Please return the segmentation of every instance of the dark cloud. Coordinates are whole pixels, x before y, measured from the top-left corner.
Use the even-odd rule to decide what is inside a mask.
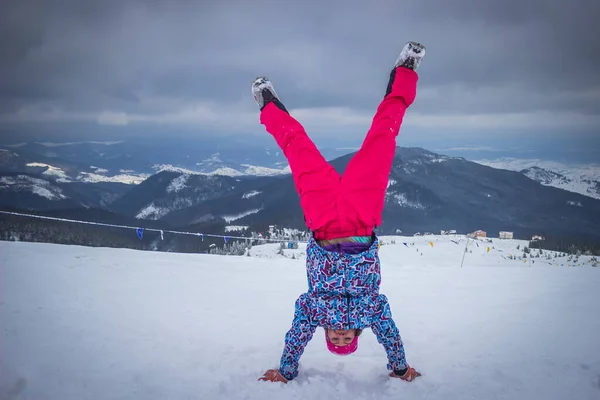
[[[225,0],[221,2],[73,0],[4,0],[0,17],[0,116],[14,115],[19,109],[25,118],[51,110],[73,119],[84,118],[107,111],[140,115],[172,114],[206,101],[236,110],[254,110],[248,85],[256,75],[265,74],[272,78],[280,95],[293,107],[349,107],[371,115],[382,95],[391,65],[405,40],[420,40],[429,51],[420,70],[421,78],[415,112],[431,116],[541,112],[559,113],[566,111],[597,119],[600,100],[600,33],[596,23],[600,8],[598,0],[561,1],[547,0],[484,2],[473,0],[447,0],[301,1],[259,1]]]

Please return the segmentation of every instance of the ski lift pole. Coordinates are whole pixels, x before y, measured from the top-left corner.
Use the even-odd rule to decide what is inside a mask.
[[[467,238],[467,239],[461,263],[461,267],[462,269],[463,265],[469,242],[469,238]]]

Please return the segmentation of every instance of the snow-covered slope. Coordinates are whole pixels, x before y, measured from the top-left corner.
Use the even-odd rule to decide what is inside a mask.
[[[61,169],[52,167],[46,164],[38,163],[31,163],[30,168],[41,168],[43,172],[36,171],[36,174],[20,174],[16,173],[0,174],[0,206],[25,210],[51,210],[71,208],[106,207],[127,190],[129,185],[114,183],[99,182],[93,185],[83,182],[72,181]]]
[[[0,177],[0,191],[5,190],[9,190],[13,192],[28,192],[52,201],[63,200],[67,198],[63,193],[61,188],[45,180],[26,175],[17,175],[15,176],[4,176]]]
[[[209,199],[217,198],[233,190],[237,182],[234,178],[202,174],[184,173],[180,171],[164,170],[150,177],[120,198],[111,206],[114,211],[141,219],[157,220],[175,211],[189,208]]]
[[[26,166],[29,167],[36,167],[45,168],[45,171],[41,174],[48,178],[56,181],[57,182],[72,182],[72,178],[69,177],[62,169],[45,163],[34,162],[32,163],[27,163]]]
[[[288,251],[277,257],[277,244],[252,248],[250,257],[191,255],[41,244],[0,242],[0,310],[2,354],[0,361],[0,398],[15,399],[282,399],[493,399],[596,400],[600,393],[600,357],[597,340],[600,329],[600,268],[585,267],[590,261],[582,257],[578,268],[539,258],[532,264],[503,258],[525,242],[494,240],[488,253],[486,241],[471,246],[460,269],[465,239],[454,237],[424,238],[382,238],[382,293],[386,294],[406,348],[408,361],[424,375],[410,384],[387,377],[385,352],[369,329],[362,334],[358,351],[353,356],[339,357],[327,352],[321,327],[302,355],[299,377],[286,385],[256,381],[266,369],[277,367],[286,331],[290,328],[296,297],[307,289],[302,246],[293,260]]]
[[[599,199],[600,199],[600,165],[596,165],[568,166],[560,163],[535,159],[524,159],[502,158],[495,160],[480,160],[475,162],[495,168],[517,171],[521,172],[530,178],[546,186],[551,186]]]
[[[43,211],[78,207],[82,207],[86,204],[78,194],[67,187],[68,183],[60,183],[47,179],[46,176],[39,176],[23,174],[11,174],[7,175],[0,175],[0,207],[17,208],[24,210],[36,210]]]
[[[149,177],[151,174],[137,172],[132,170],[122,170],[110,172],[106,169],[90,165],[87,171],[82,170],[75,174],[71,175],[59,167],[47,163],[37,162],[26,163],[27,167],[38,169],[45,169],[40,173],[48,178],[60,182],[79,182],[92,183],[105,182],[122,183],[131,185],[135,185],[139,184]],[[174,166],[169,164],[154,164],[153,169],[158,173],[164,171],[177,172],[194,175],[212,175],[233,177],[250,176],[273,176],[291,174],[290,166],[280,169],[264,167],[247,164],[240,164],[240,167],[236,168],[224,166],[218,166],[208,172],[201,170],[194,170],[183,167]]]
[[[37,175],[42,178],[50,180],[57,183],[72,183],[76,182],[87,183],[110,183],[139,184],[150,175],[146,173],[139,173],[132,170],[116,169],[110,170],[92,165],[87,165],[80,162],[74,164],[66,155],[64,159],[57,158],[55,154],[43,154],[37,155],[27,154],[23,157],[14,151],[0,148],[0,171],[4,174],[10,174],[23,173],[31,175]],[[44,147],[54,147],[61,148],[63,144],[46,143]],[[66,143],[66,147],[76,143]],[[108,142],[103,145],[106,146],[112,142]]]
[[[41,175],[45,178],[61,183],[81,182],[86,183],[97,183],[104,182],[119,183],[135,185],[140,183],[150,176],[149,174],[137,173],[135,171],[125,170],[116,171],[112,173],[105,169],[90,165],[87,171],[82,170],[78,170],[74,173],[69,174],[69,172],[60,167],[55,166],[51,164],[39,162],[31,162],[24,165],[33,172],[41,170]]]
[[[286,167],[281,169],[254,165],[246,163],[238,163],[231,160],[227,161],[223,160],[221,154],[218,152],[213,154],[209,157],[195,164],[203,174],[227,176],[269,176],[285,174],[292,172],[285,161]],[[268,150],[266,153],[269,154]]]
[[[89,183],[107,182],[120,183],[131,185],[135,185],[139,184],[149,177],[150,175],[127,170],[121,170],[116,174],[108,174],[107,170],[93,166],[89,166],[94,172],[80,172],[76,178],[77,181]]]

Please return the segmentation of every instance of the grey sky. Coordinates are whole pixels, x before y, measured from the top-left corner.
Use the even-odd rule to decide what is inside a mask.
[[[428,53],[421,67],[417,100],[406,118],[402,133],[412,142],[423,136],[444,142],[452,132],[465,143],[479,143],[482,134],[516,136],[548,134],[598,141],[600,134],[600,32],[595,21],[600,13],[600,1],[511,0],[497,1],[458,0],[282,1],[228,0],[217,1],[139,0],[3,0],[0,16],[0,131],[4,140],[33,133],[53,139],[76,128],[80,138],[118,135],[124,137],[144,131],[206,134],[263,135],[249,85],[256,75],[269,75],[284,103],[317,140],[343,136],[343,140],[360,141],[383,94],[391,66],[405,41],[416,40],[426,45]]]

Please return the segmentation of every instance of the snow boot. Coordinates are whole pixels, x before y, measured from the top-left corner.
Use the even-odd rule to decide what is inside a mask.
[[[391,72],[384,98],[391,93],[398,68],[406,68],[416,72],[425,54],[425,48],[422,44],[415,42],[407,42],[396,60]]]
[[[284,111],[287,112],[286,108],[281,102],[275,91],[271,82],[268,78],[264,77],[258,77],[253,81],[252,86],[252,91],[254,98],[258,105],[261,111],[263,110],[266,105],[272,102],[279,108]]]
[[[425,46],[419,43],[410,41],[406,44],[402,50],[395,63],[393,68],[403,67],[411,69],[416,71],[420,64],[424,56],[426,51]]]

